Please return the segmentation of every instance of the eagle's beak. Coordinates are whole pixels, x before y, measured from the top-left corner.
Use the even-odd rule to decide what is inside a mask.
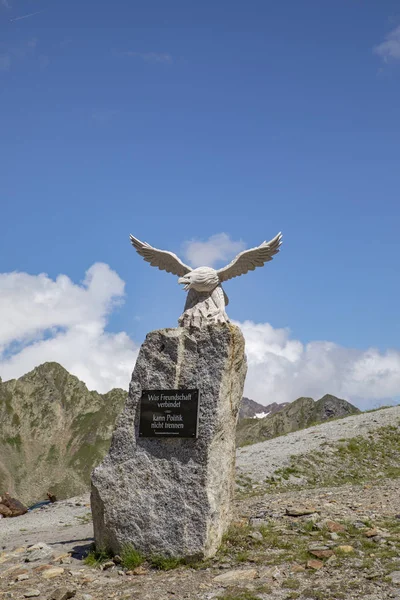
[[[184,290],[187,291],[189,290],[191,282],[189,278],[186,276],[182,277],[181,276],[178,280],[178,283],[184,286]]]

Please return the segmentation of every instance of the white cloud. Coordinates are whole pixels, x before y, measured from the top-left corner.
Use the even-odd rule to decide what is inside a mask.
[[[400,25],[386,35],[385,41],[378,45],[374,47],[373,51],[378,55],[387,63],[390,59],[400,60]]]
[[[238,253],[245,249],[245,245],[243,241],[234,241],[225,233],[220,233],[210,237],[207,241],[192,240],[185,243],[184,248],[184,253],[186,258],[194,267],[203,266],[208,266],[212,267],[217,261],[230,261]]]
[[[45,361],[57,361],[92,388],[104,393],[113,387],[127,388],[136,359],[138,347],[125,332],[111,333],[105,331],[109,315],[123,300],[125,283],[107,264],[96,263],[87,271],[84,281],[78,284],[61,274],[54,280],[45,274],[9,273],[0,274],[0,373],[3,380],[19,377]],[[289,402],[301,396],[310,396],[316,399],[330,393],[355,403],[362,408],[369,408],[400,395],[400,350],[379,351],[373,348],[362,351],[343,347],[328,341],[313,341],[307,344],[292,338],[288,329],[276,329],[269,324],[246,321],[238,324],[244,333],[249,367],[245,388],[245,395],[265,405],[274,402]]]
[[[126,52],[117,53],[121,56],[126,56],[131,57],[138,58],[148,63],[155,63],[172,64],[173,60],[171,55],[168,53],[163,53],[149,52],[145,53],[132,51],[124,51]]]
[[[8,0],[1,0],[1,2],[2,6],[3,6],[8,9],[9,7],[10,9],[10,2],[9,4]]]
[[[104,392],[114,387],[127,388],[137,355],[137,348],[126,333],[107,333],[105,329],[108,315],[121,300],[124,293],[124,282],[106,264],[96,263],[88,271],[82,284],[75,284],[66,275],[59,275],[54,281],[45,274],[31,275],[24,273],[12,273],[0,274],[0,357],[0,374],[4,380],[18,377],[46,361],[57,361],[86,383],[89,388]]]
[[[390,350],[382,353],[373,348],[363,351],[343,347],[327,341],[315,341],[305,344],[291,338],[289,329],[275,329],[268,323],[257,324],[250,321],[238,324],[241,328],[246,340],[246,351],[248,358],[248,372],[245,389],[245,395],[265,405],[274,402],[289,402],[301,396],[309,396],[317,399],[329,393],[353,402],[362,408],[369,408],[400,395],[400,350]]]

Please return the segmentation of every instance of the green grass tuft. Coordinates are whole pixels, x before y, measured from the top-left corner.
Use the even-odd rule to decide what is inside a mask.
[[[166,571],[174,569],[179,567],[185,564],[184,559],[172,557],[166,557],[159,555],[155,555],[150,558],[150,563],[153,568]]]
[[[297,579],[293,578],[288,578],[284,580],[283,580],[281,585],[285,588],[295,590],[299,589],[301,584],[300,583]]]
[[[87,565],[91,567],[99,568],[101,565],[112,557],[111,553],[105,549],[96,549],[95,547],[89,551],[83,562]]]
[[[217,600],[260,600],[260,596],[256,596],[251,592],[247,590],[238,590],[236,591],[229,591],[225,592],[222,596],[218,596]]]
[[[145,560],[144,556],[138,551],[131,546],[132,545],[126,544],[122,549],[120,554],[121,558],[121,563],[124,568],[128,570],[134,569],[142,564]]]

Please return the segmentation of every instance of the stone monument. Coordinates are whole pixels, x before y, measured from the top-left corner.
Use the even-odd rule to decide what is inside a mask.
[[[235,431],[247,367],[244,349],[244,338],[239,328],[229,322],[225,309],[228,299],[220,283],[262,265],[280,250],[281,234],[269,242],[243,252],[228,266],[218,271],[207,267],[192,269],[184,264],[172,253],[155,249],[131,236],[132,245],[151,264],[179,276],[179,281],[189,293],[184,312],[179,320],[180,328],[151,331],[141,347],[133,373],[126,405],[117,422],[109,452],[101,464],[93,470],[91,501],[96,546],[118,553],[127,544],[147,556],[156,555],[185,558],[206,558],[215,554],[231,519],[231,506],[235,477]]]

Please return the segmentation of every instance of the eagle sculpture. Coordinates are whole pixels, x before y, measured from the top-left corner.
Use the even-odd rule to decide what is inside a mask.
[[[221,284],[230,279],[254,270],[272,259],[279,251],[283,234],[279,233],[269,242],[264,241],[260,246],[246,250],[240,253],[226,266],[218,270],[208,267],[200,267],[193,269],[184,263],[172,252],[157,249],[131,235],[129,239],[136,250],[150,265],[173,274],[179,277],[178,282],[188,294],[183,313],[179,319],[179,325],[183,327],[200,327],[205,324],[224,322],[229,322],[225,309],[229,301],[227,296],[223,289]]]

